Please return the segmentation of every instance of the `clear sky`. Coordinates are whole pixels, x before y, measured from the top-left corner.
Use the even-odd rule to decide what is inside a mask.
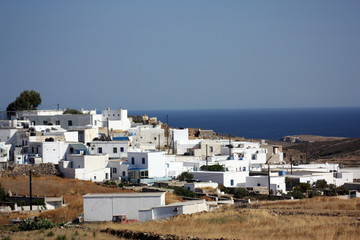
[[[248,108],[318,107],[360,106],[360,1],[341,0],[269,1],[213,1],[209,0],[185,1],[88,1],[35,1],[0,0],[0,110],[4,110],[24,89],[39,91],[43,101],[42,108],[55,108],[57,103],[62,107],[96,109],[124,107],[131,110]]]

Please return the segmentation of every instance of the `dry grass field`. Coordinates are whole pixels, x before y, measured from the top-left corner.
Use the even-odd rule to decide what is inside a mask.
[[[54,176],[40,176],[32,178],[33,188],[33,195],[44,196],[63,196],[65,200],[66,206],[53,211],[35,212],[37,211],[32,212],[32,215],[49,218],[54,222],[65,222],[73,219],[79,216],[83,211],[82,196],[88,193],[100,193],[123,192],[129,192],[129,190],[123,190],[119,188],[110,188],[87,181],[83,181],[72,179],[67,179]],[[1,177],[0,182],[2,186],[6,191],[10,190],[15,195],[29,195],[29,178],[26,176],[22,176],[18,177],[2,178]],[[8,224],[10,218],[18,217],[21,219],[29,217],[30,214],[13,213],[11,214],[0,214],[0,224]]]
[[[127,229],[137,231],[154,232],[164,234],[174,234],[185,238],[189,236],[203,238],[252,239],[346,239],[359,239],[360,231],[360,199],[354,199],[348,200],[333,198],[327,198],[321,197],[319,198],[297,201],[289,201],[267,202],[256,204],[256,208],[248,209],[232,207],[224,207],[214,212],[189,215],[177,216],[168,220],[161,220],[129,225],[120,225],[112,223],[102,223],[95,226],[98,229],[110,228],[115,229]]]
[[[117,188],[107,187],[101,184],[97,184],[92,182],[79,180],[62,178],[54,176],[39,176],[32,179],[33,185],[33,195],[44,196],[63,196],[65,200],[66,206],[55,210],[39,212],[33,211],[31,214],[27,212],[21,213],[0,213],[0,225],[8,224],[10,219],[15,218],[25,219],[31,216],[36,216],[49,218],[53,222],[65,222],[70,221],[83,213],[83,201],[82,196],[88,193],[104,193],[127,192],[131,192],[133,191]],[[19,177],[1,178],[0,182],[2,186],[6,191],[10,190],[13,194],[24,195],[29,195],[29,178],[26,176],[21,176]],[[166,204],[184,201],[183,199],[171,193],[166,193]]]

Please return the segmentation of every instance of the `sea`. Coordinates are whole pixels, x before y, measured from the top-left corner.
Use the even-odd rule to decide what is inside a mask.
[[[145,114],[151,117],[157,117],[161,122],[165,123],[168,115],[168,122],[170,127],[181,128],[193,128],[210,129],[220,134],[227,134],[248,139],[263,139],[280,140],[283,136],[294,135],[312,135],[356,138],[360,137],[360,107],[341,108],[311,108],[251,109],[227,109],[199,110],[155,110],[129,111],[127,115],[141,115]]]

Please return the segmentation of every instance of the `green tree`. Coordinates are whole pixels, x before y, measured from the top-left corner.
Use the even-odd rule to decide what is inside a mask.
[[[315,187],[320,190],[323,190],[327,188],[328,187],[327,182],[327,181],[323,179],[321,180],[317,180],[315,184]]]
[[[77,114],[84,114],[82,112],[76,109],[71,109],[67,108],[63,113],[64,114],[74,114],[72,115]]]
[[[178,179],[181,181],[187,181],[192,180],[194,176],[188,172],[184,172],[182,173],[178,176]]]
[[[15,101],[11,102],[6,109],[8,118],[12,118],[10,117],[14,115],[16,111],[29,110],[36,110],[39,105],[40,105],[42,100],[41,101],[40,93],[37,92],[33,90],[30,91],[26,90],[21,93],[19,97],[17,97]]]
[[[216,165],[207,165],[209,166],[203,165],[199,168],[204,171],[224,171],[224,167],[219,164],[214,164]]]

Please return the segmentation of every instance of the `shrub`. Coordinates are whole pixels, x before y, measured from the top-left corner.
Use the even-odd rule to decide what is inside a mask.
[[[66,235],[58,235],[56,238],[56,240],[66,240],[67,239]]]
[[[50,231],[47,235],[47,237],[53,237],[54,236],[54,232]]]
[[[294,191],[293,191],[288,195],[291,196],[292,196],[296,199],[302,199],[306,197],[303,193],[304,192],[297,190],[299,189],[294,189]]]
[[[322,195],[321,194],[321,192],[315,189],[313,189],[309,191],[309,193],[308,197],[310,198],[318,196]]]
[[[235,190],[234,197],[237,198],[243,198],[247,196],[249,196],[249,192],[244,188],[238,188],[236,189]]]
[[[19,229],[23,231],[37,230],[44,229],[49,229],[54,227],[55,225],[48,220],[50,219],[44,218],[39,218],[41,219],[33,218],[28,218],[21,222],[19,226]]]
[[[224,171],[224,167],[219,164],[214,164],[216,165],[208,165],[210,166],[203,165],[199,168],[204,171],[206,171],[204,170],[209,171]]]
[[[181,173],[178,177],[178,180],[183,181],[188,181],[193,179],[194,175],[189,173],[190,172],[185,172]]]
[[[220,191],[224,192],[225,194],[229,194],[230,192],[230,190],[226,187],[222,185],[219,185],[218,187]]]
[[[181,187],[171,187],[171,189],[173,189],[175,194],[179,196],[190,197],[196,198],[197,196],[197,194],[191,191]]]
[[[315,184],[315,187],[320,190],[323,190],[327,188],[328,187],[327,182],[327,181],[323,179],[321,180],[317,180]]]

